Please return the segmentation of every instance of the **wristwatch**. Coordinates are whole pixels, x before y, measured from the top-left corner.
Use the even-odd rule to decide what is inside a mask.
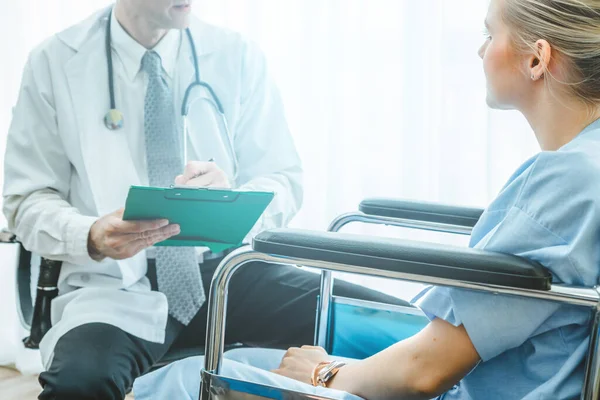
[[[314,369],[312,374],[311,381],[312,385],[315,386],[327,387],[328,382],[335,376],[342,367],[346,365],[346,363],[339,361],[325,361],[319,363]]]

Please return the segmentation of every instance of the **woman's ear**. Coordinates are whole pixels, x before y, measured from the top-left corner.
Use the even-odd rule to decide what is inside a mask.
[[[552,49],[549,43],[545,40],[540,39],[536,42],[535,46],[536,54],[532,55],[528,60],[528,67],[530,74],[532,80],[536,81],[543,77],[546,72],[550,70],[550,64],[552,57]]]

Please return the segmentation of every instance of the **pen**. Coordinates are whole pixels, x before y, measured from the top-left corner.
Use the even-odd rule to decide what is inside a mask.
[[[194,179],[202,175],[203,174],[197,174],[193,176],[188,180]],[[207,162],[214,162],[214,158],[211,157]]]

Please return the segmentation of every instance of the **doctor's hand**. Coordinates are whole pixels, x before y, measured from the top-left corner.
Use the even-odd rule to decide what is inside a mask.
[[[171,224],[166,220],[140,221],[123,221],[123,216],[124,208],[119,210],[100,218],[92,225],[88,237],[88,250],[90,257],[96,261],[100,261],[107,257],[117,260],[131,258],[143,250],[180,233],[180,227],[175,224]]]
[[[195,161],[187,163],[183,174],[176,177],[175,182],[176,185],[181,185],[201,187],[230,188],[231,185],[225,172],[218,167],[215,163],[211,161],[207,162]]]

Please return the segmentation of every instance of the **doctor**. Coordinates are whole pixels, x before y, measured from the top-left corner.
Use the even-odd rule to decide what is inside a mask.
[[[39,378],[43,389],[39,399],[122,399],[136,377],[144,373],[172,347],[199,345],[205,334],[206,318],[205,300],[212,274],[225,254],[197,253],[181,248],[150,248],[156,243],[179,233],[179,227],[166,221],[123,222],[121,213],[130,185],[168,186],[172,183],[276,192],[276,197],[252,232],[285,225],[299,209],[302,196],[300,162],[286,123],[282,104],[259,49],[236,34],[210,26],[191,17],[191,0],[118,0],[115,6],[98,12],[87,20],[50,38],[31,53],[24,71],[21,91],[8,137],[5,161],[4,211],[11,228],[27,249],[47,258],[64,261],[59,281],[60,294],[52,303],[52,327],[40,345],[45,371]],[[238,275],[231,284],[228,341],[282,347],[311,341],[319,276],[290,268],[275,268],[259,264]],[[343,293],[378,301],[391,300],[349,285],[340,285]]]

